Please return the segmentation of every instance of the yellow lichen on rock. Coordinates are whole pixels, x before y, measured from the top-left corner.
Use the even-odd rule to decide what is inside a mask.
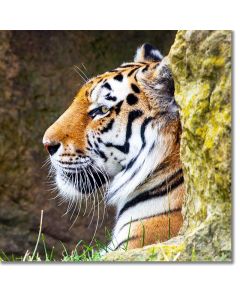
[[[136,249],[121,251],[112,252],[106,255],[103,259],[105,261],[126,261],[130,262],[135,261],[177,261],[181,260],[185,249],[185,245],[184,244],[179,237],[178,238],[172,239],[170,243],[168,242],[156,244],[149,246],[147,246],[141,249]]]

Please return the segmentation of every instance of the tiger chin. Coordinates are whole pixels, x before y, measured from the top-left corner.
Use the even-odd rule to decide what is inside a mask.
[[[182,225],[183,220],[181,211],[184,194],[184,180],[179,151],[180,147],[181,127],[179,112],[179,108],[174,99],[174,82],[170,71],[160,51],[147,43],[137,49],[133,62],[124,63],[114,70],[108,71],[89,80],[82,86],[69,108],[65,111],[55,123],[48,128],[43,137],[43,143],[50,155],[51,162],[55,172],[55,180],[61,194],[66,198],[81,201],[82,197],[90,195],[99,188],[107,186],[104,198],[106,205],[114,205],[116,209],[116,221],[112,236],[112,241],[108,248],[112,250],[138,248],[147,245],[165,241],[177,235]]]

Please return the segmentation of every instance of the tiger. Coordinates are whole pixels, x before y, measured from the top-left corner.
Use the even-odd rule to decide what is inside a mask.
[[[174,80],[166,58],[152,45],[145,43],[137,49],[133,62],[122,63],[119,67],[87,80],[82,86],[68,109],[46,130],[43,139],[43,143],[48,152],[54,172],[54,179],[60,192],[68,198],[74,197],[77,202],[83,196],[91,194],[107,184],[104,195],[104,202],[106,206],[110,205],[114,206],[116,211],[115,222],[109,247],[110,251],[140,248],[144,246],[166,241],[173,237],[177,236],[183,223],[182,205],[185,194],[183,169],[180,157],[180,143],[182,130],[180,118],[180,108],[174,98]]]

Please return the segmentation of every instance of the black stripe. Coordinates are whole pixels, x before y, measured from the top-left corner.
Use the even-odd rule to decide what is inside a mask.
[[[113,90],[112,89],[109,83],[107,82],[103,84],[102,87],[103,88],[105,88],[109,90]]]
[[[133,110],[135,111],[131,111],[128,116],[128,120],[126,132],[125,143],[122,145],[115,145],[111,143],[106,143],[105,146],[108,147],[113,147],[126,154],[129,152],[129,140],[132,134],[132,125],[134,120],[142,116],[143,112],[140,110]]]
[[[150,121],[154,118],[151,117],[149,117],[145,119],[141,126],[140,132],[142,143],[142,144],[141,148],[135,158],[132,159],[126,166],[124,172],[125,173],[131,169],[137,160],[142,151],[146,145],[145,135],[145,130]],[[136,175],[139,171],[141,169],[142,165],[140,165],[135,171],[129,179],[129,180],[133,180],[131,179],[136,176]],[[125,185],[125,183],[122,185],[113,192],[109,197],[110,198],[117,192]],[[156,142],[154,142],[151,147],[148,154],[150,154],[153,149],[154,149],[155,143]]]
[[[140,90],[137,85],[136,85],[132,83],[131,86],[131,87],[135,93],[140,93]]]
[[[182,175],[183,173],[181,168],[180,170],[179,170],[175,173],[162,182],[161,184],[148,191],[143,192],[126,203],[120,211],[118,217],[118,218],[128,209],[138,204],[139,203],[143,202],[155,197],[163,196],[171,192],[172,191],[184,182],[184,180],[183,176],[180,177],[170,185],[167,184],[177,176],[181,174]],[[162,189],[160,189],[164,187],[166,188]]]
[[[135,71],[139,69],[139,67],[132,69],[128,74],[127,76],[130,77]]]
[[[114,123],[114,119],[111,119],[109,123],[102,129],[100,131],[101,133],[105,133],[112,129],[112,127]]]
[[[139,156],[141,152],[140,151],[136,158],[132,161],[131,162],[130,161],[131,165],[128,164],[126,168],[125,172],[131,168],[136,161]],[[134,172],[130,178],[129,179],[130,182],[140,170],[142,166],[141,164]],[[147,155],[147,156],[151,153],[154,148],[155,144],[155,142],[153,142],[152,146],[151,146]],[[145,162],[145,160],[144,160],[142,164],[146,163]]]
[[[127,165],[125,168],[124,173],[125,173],[134,165],[138,158],[144,148],[146,144],[145,135],[144,137],[145,130],[149,122],[154,118],[151,117],[149,117],[145,119],[141,126],[140,132],[142,141],[142,145],[140,150],[136,156],[136,157],[131,160]],[[130,179],[128,180],[131,180],[139,171],[141,167],[142,166],[139,166],[132,175]],[[125,183],[122,185],[109,196],[110,198],[120,189],[125,185]],[[153,150],[155,143],[156,142],[154,142],[149,151],[149,153]]]
[[[154,118],[151,117],[149,117],[145,119],[141,126],[140,132],[142,143],[141,149],[140,150],[136,157],[130,161],[128,165],[126,166],[126,170],[125,172],[131,168],[134,164],[141,153],[146,144],[145,135],[144,136],[145,130],[149,122]]]
[[[98,149],[97,152],[97,153],[100,157],[104,159],[104,161],[107,161],[108,159],[104,153],[104,152]]]
[[[105,98],[106,100],[115,101],[117,100],[117,97],[109,95],[111,94],[109,92],[106,96],[105,94]]]
[[[121,82],[123,79],[123,75],[121,74],[119,74],[115,76],[114,79]]]
[[[125,168],[124,173],[126,173],[134,164],[137,160],[137,159],[139,156],[141,152],[141,150],[140,150],[137,156],[129,162],[129,163]],[[137,175],[140,170],[142,166],[141,164],[134,172],[128,180],[129,181],[130,181]],[[121,189],[125,184],[126,183],[124,183],[111,194],[109,195],[109,199]],[[148,153],[148,156],[154,148],[155,144],[155,142],[154,142],[151,147]],[[144,160],[143,163],[145,162]]]
[[[118,244],[117,246],[114,250],[114,251],[120,248],[123,244],[138,238],[141,238],[138,236],[131,236],[133,237],[129,237]]]
[[[148,70],[149,66],[150,65],[146,65],[142,70],[142,72],[144,72]]]
[[[98,151],[99,148],[99,145],[95,142],[94,141],[94,145]]]
[[[141,135],[141,137],[143,145],[145,146],[146,143],[144,133],[145,135],[145,130],[150,121],[154,119],[151,117],[147,117],[144,121],[141,126],[141,131],[140,129]]]
[[[137,75],[139,71],[136,71],[134,76],[134,80],[137,82],[138,82],[137,77]]]
[[[92,147],[92,145],[88,137],[87,140],[87,141],[90,147]]]
[[[168,211],[156,214],[155,214],[145,217],[139,219],[135,219],[130,221],[126,223],[119,229],[118,233],[126,226],[133,223],[134,222],[140,221],[148,219],[155,217],[159,217],[157,216],[168,214],[174,212],[180,211],[183,209],[181,208],[176,208],[178,209],[173,209]]]
[[[160,163],[156,169],[154,171],[155,173],[159,171],[161,171],[167,168],[167,166],[168,168],[170,164],[169,161],[165,160],[164,161]]]
[[[123,103],[123,101],[121,101],[114,107],[116,114],[117,115],[120,113],[121,107]]]

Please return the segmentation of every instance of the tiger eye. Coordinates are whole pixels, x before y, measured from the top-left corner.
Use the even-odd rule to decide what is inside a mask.
[[[109,109],[107,106],[102,106],[101,109],[102,114],[103,113],[107,113]]]

